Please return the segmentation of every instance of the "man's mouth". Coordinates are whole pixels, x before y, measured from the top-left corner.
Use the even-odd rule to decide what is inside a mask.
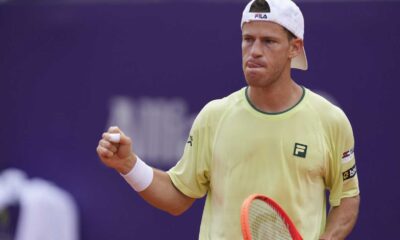
[[[260,68],[265,66],[261,63],[254,61],[248,61],[246,65],[248,68]]]

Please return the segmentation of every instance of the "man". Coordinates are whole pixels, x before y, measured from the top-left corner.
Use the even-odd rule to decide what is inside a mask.
[[[351,231],[356,221],[359,204],[359,192],[353,148],[354,142],[351,126],[345,114],[338,108],[320,96],[294,82],[291,78],[291,68],[307,69],[307,62],[303,45],[304,21],[300,9],[290,0],[253,0],[245,8],[242,18],[242,50],[243,70],[248,86],[222,99],[212,101],[205,106],[195,120],[181,160],[167,172],[153,169],[140,160],[131,149],[131,140],[116,127],[111,127],[99,143],[97,151],[103,163],[121,173],[130,184],[148,202],[154,206],[175,215],[179,215],[190,207],[195,199],[207,196],[200,229],[200,239],[241,239],[240,220],[240,207],[244,199],[251,194],[258,193],[264,194],[276,200],[290,216],[304,239],[344,239]],[[331,209],[326,218],[326,208],[325,189],[330,190],[329,201]],[[111,133],[121,133],[121,139],[114,144]]]

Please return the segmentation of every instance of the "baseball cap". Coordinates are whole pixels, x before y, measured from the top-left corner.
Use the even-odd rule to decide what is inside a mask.
[[[293,1],[289,0],[253,0],[248,3],[243,12],[242,17],[241,24],[241,28],[243,27],[244,23],[252,21],[267,21],[274,22],[282,26],[292,33],[298,38],[304,40],[304,18],[300,9]],[[308,68],[307,60],[304,47],[303,48],[299,55],[292,59],[291,67],[303,70],[307,70]]]

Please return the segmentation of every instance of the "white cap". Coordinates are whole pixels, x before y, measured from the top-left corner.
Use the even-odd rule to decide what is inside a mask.
[[[297,5],[293,1],[289,0],[253,0],[248,3],[243,12],[241,23],[241,29],[244,23],[252,21],[267,21],[274,22],[282,26],[292,33],[298,38],[304,40],[304,19],[301,11]],[[308,66],[304,46],[299,55],[292,59],[291,67],[303,70],[307,70]]]

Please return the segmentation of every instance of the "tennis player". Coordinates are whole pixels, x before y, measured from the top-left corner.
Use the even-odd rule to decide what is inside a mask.
[[[296,83],[291,77],[291,68],[307,70],[307,63],[304,46],[304,20],[300,9],[290,0],[252,0],[244,9],[241,22],[242,34],[242,66],[247,85],[241,89],[224,98],[209,102],[201,111],[194,122],[182,157],[178,163],[167,172],[154,169],[144,163],[132,149],[132,140],[116,127],[111,127],[103,136],[96,151],[104,164],[118,171],[126,180],[148,203],[173,215],[179,215],[188,209],[196,199],[207,196],[200,229],[199,239],[241,239],[240,214],[240,207],[244,199],[251,194],[258,193],[269,196],[281,205],[293,221],[304,239],[344,239],[351,231],[356,222],[359,206],[359,188],[354,153],[354,140],[351,125],[343,111],[312,91]],[[111,133],[121,133],[121,138],[117,144],[112,141]],[[329,213],[325,213],[328,201],[331,207]],[[326,198],[325,190],[329,190],[329,199]]]

